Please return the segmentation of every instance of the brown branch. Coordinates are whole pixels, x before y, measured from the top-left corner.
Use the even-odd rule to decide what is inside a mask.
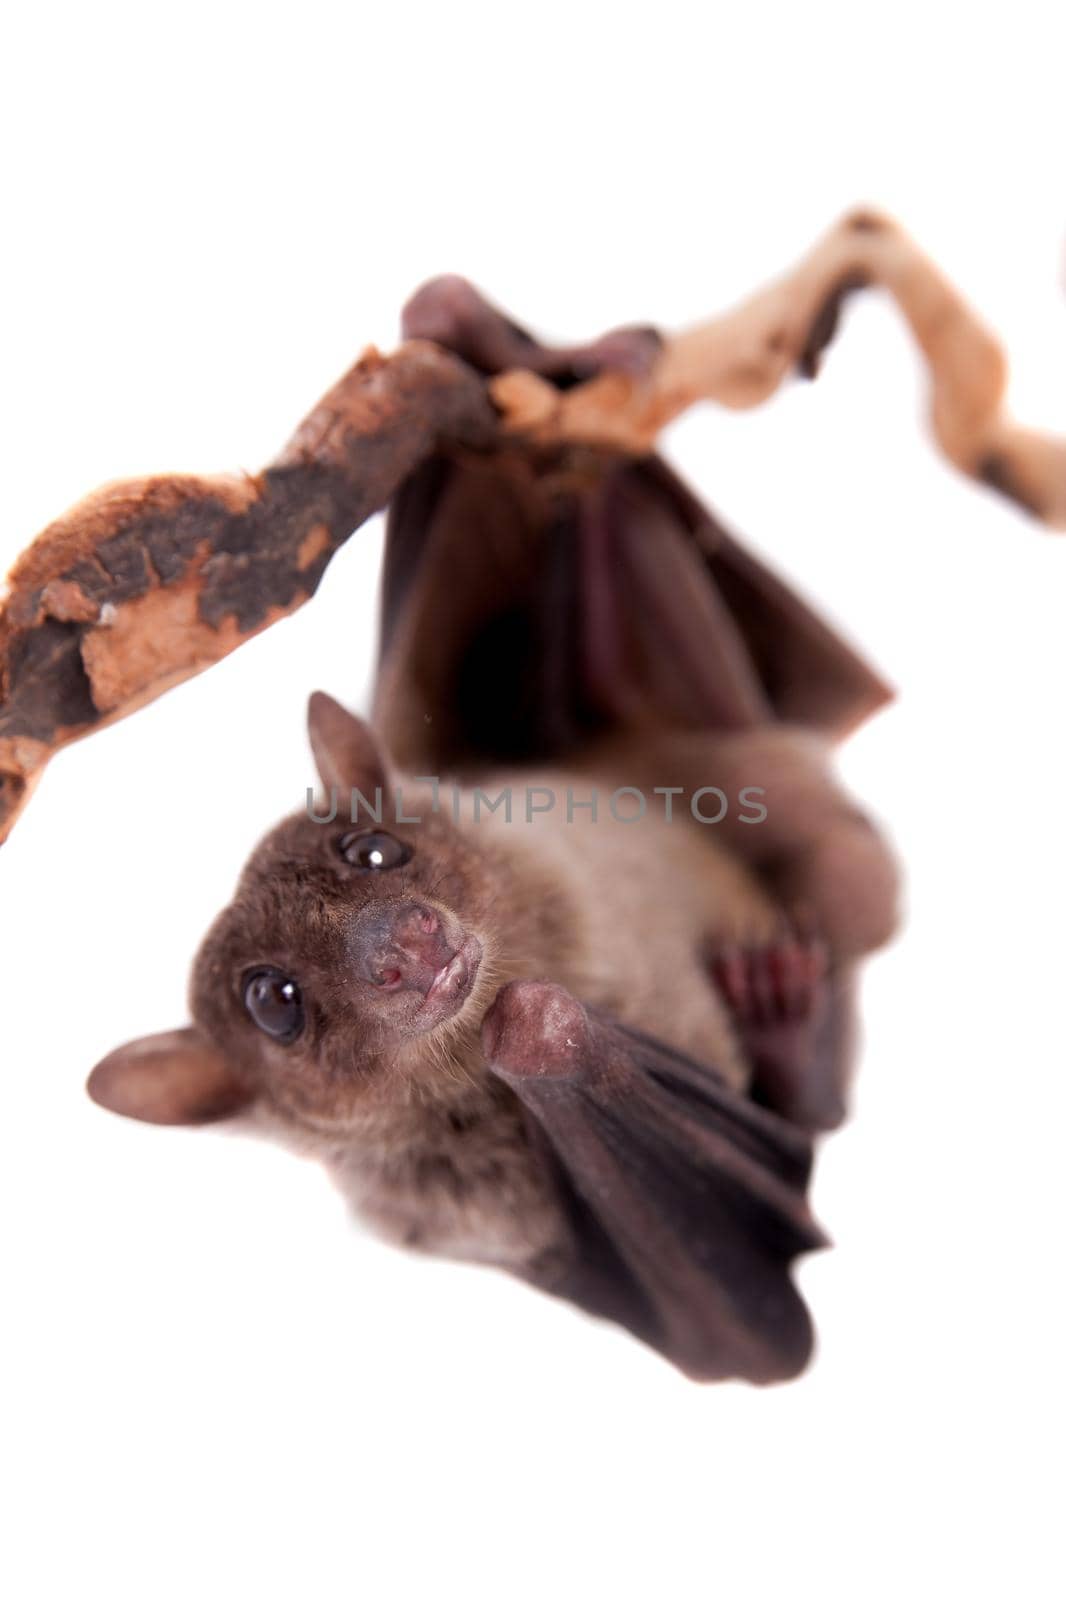
[[[1018,426],[1002,411],[1007,368],[1000,347],[945,279],[893,222],[865,211],[848,215],[789,275],[708,324],[664,341],[647,328],[620,329],[591,345],[552,350],[539,344],[460,279],[439,279],[419,290],[404,314],[409,341],[389,360],[369,351],[308,417],[282,455],[258,477],[153,477],[112,486],[88,498],[40,535],[17,563],[0,598],[0,842],[5,838],[48,759],[59,747],[130,712],[216,660],[312,596],[334,551],[441,442],[490,447],[508,433],[530,443],[594,445],[613,451],[646,455],[662,427],[698,399],[742,409],[763,403],[794,370],[814,377],[846,296],[868,285],[890,292],[928,360],[932,383],[932,423],[943,450],[958,466],[1053,526],[1066,526],[1066,443]]]
[[[383,506],[417,463],[445,438],[480,446],[496,435],[495,416],[479,374],[434,344],[411,341],[388,359],[369,351],[307,417],[281,455],[257,477],[155,477],[119,483],[93,494],[44,531],[18,560],[0,597],[0,842],[6,837],[45,765],[57,748],[127,714],[217,660],[312,596],[333,553],[366,518]]]
[[[662,427],[696,401],[711,400],[731,408],[749,408],[765,402],[793,371],[813,378],[823,351],[834,335],[843,299],[860,288],[878,285],[892,296],[927,359],[931,381],[931,422],[941,449],[962,471],[1006,495],[1051,527],[1066,527],[1066,442],[1018,425],[1002,409],[1008,368],[1000,345],[935,266],[892,220],[866,211],[851,213],[790,273],[739,306],[704,325],[666,340],[647,377],[613,371],[561,392],[525,369],[506,372],[491,381],[492,394],[509,429],[547,443],[578,440],[635,452],[647,452]]]

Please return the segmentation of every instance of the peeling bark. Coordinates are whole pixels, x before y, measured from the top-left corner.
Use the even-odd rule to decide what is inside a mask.
[[[998,344],[943,276],[895,223],[870,211],[849,214],[793,271],[730,312],[672,339],[643,326],[619,329],[590,344],[549,348],[485,300],[473,286],[456,277],[437,278],[415,293],[404,313],[405,344],[389,359],[370,350],[306,418],[281,456],[256,477],[153,477],[111,485],[89,497],[43,532],[16,564],[0,600],[0,842],[6,837],[43,767],[57,748],[131,711],[209,665],[310,598],[337,548],[434,456],[460,449],[527,454],[531,472],[573,470],[584,479],[628,456],[648,457],[662,427],[699,399],[743,409],[765,402],[791,373],[815,377],[847,297],[871,285],[891,294],[930,365],[932,423],[939,445],[957,466],[1050,526],[1066,527],[1066,442],[1023,428],[1005,414],[1006,361]]]
[[[938,269],[893,220],[865,210],[847,215],[790,273],[709,323],[666,339],[647,373],[612,370],[561,393],[526,365],[502,372],[490,385],[507,429],[549,445],[578,441],[638,453],[650,450],[660,429],[694,402],[708,399],[737,410],[763,404],[791,374],[815,377],[822,354],[835,335],[844,299],[866,287],[880,287],[893,298],[928,363],[931,383],[931,421],[940,448],[961,471],[1001,493],[1050,527],[1066,528],[1066,441],[1018,425],[1004,409],[1008,363],[997,341]]]
[[[389,359],[368,352],[306,418],[281,456],[256,477],[154,477],[114,484],[88,497],[44,531],[13,567],[0,613],[0,840],[6,837],[47,760],[60,746],[126,714],[209,665],[312,596],[334,552],[362,522],[385,504],[416,465],[443,441],[483,447],[495,436],[495,417],[479,374],[432,343],[410,342]]]

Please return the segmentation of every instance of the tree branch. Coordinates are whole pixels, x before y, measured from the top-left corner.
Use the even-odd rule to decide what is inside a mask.
[[[581,441],[636,452],[649,450],[659,430],[693,403],[707,399],[738,410],[763,404],[794,371],[814,378],[824,349],[834,336],[843,300],[861,288],[879,286],[891,294],[928,362],[931,382],[931,422],[942,451],[965,473],[1004,494],[1051,527],[1066,527],[1066,441],[1020,426],[1002,410],[1008,368],[1000,345],[942,274],[894,221],[865,210],[847,215],[793,271],[736,308],[699,327],[667,339],[646,377],[614,370],[561,393],[528,370],[511,370],[492,380],[490,388],[508,429],[547,443]]]
[[[434,344],[411,341],[387,359],[369,350],[308,416],[280,456],[257,477],[155,477],[116,483],[88,497],[38,536],[12,569],[0,606],[0,842],[6,837],[49,758],[62,746],[132,711],[203,669],[312,596],[334,551],[374,512],[384,506],[409,472],[444,439],[484,445],[496,435],[495,416],[479,374]]]

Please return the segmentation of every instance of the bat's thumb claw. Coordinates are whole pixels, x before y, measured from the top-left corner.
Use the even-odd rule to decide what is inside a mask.
[[[482,1023],[482,1045],[491,1068],[504,1078],[565,1077],[581,1069],[587,1058],[590,1042],[589,1020],[584,1005],[558,984],[531,980],[516,980],[502,987]]]

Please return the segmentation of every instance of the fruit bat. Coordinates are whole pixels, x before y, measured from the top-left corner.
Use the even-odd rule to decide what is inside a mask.
[[[641,326],[563,350],[542,345],[458,278],[434,280],[407,304],[403,347],[389,362],[371,352],[311,415],[282,456],[257,479],[155,479],[105,490],[40,537],[15,568],[0,626],[0,759],[9,827],[50,753],[203,667],[311,595],[336,545],[376,506],[388,503],[378,674],[370,725],[321,693],[311,697],[307,725],[324,795],[262,840],[193,965],[190,1026],[122,1046],[94,1068],[88,1087],[100,1105],[152,1123],[245,1122],[319,1156],[361,1215],[398,1244],[494,1265],[627,1328],[695,1378],[786,1379],[811,1354],[811,1321],[789,1274],[796,1256],[825,1242],[805,1200],[815,1135],[841,1121],[850,1067],[855,967],[896,925],[897,869],[878,831],[832,775],[831,746],[889,696],[861,658],[701,506],[650,448],[657,427],[696,397],[753,405],[792,367],[812,376],[848,293],[876,281],[894,293],[931,361],[938,438],[959,465],[1052,522],[1062,520],[1057,446],[1000,420],[996,350],[932,268],[886,220],[856,212],[791,276],[717,324],[671,341]]]
[[[88,1087],[101,1105],[151,1122],[188,1123],[240,1116],[321,1159],[362,1216],[395,1243],[499,1266],[631,1328],[696,1377],[785,1378],[810,1354],[810,1321],[788,1277],[789,1260],[823,1241],[805,1203],[812,1129],[835,1125],[843,1110],[850,972],[857,957],[891,930],[895,874],[878,836],[829,778],[816,743],[785,726],[710,739],[701,734],[591,743],[571,765],[495,769],[471,789],[441,790],[394,771],[372,730],[325,695],[312,696],[308,726],[323,786],[339,802],[289,817],[260,844],[196,959],[191,986],[193,1027],[127,1044],[96,1066]],[[701,815],[717,816],[723,803],[706,799],[713,773],[715,793],[732,799],[738,774],[760,778],[733,824],[697,821],[680,796],[701,794]],[[628,814],[651,777],[673,797],[673,813]]]

